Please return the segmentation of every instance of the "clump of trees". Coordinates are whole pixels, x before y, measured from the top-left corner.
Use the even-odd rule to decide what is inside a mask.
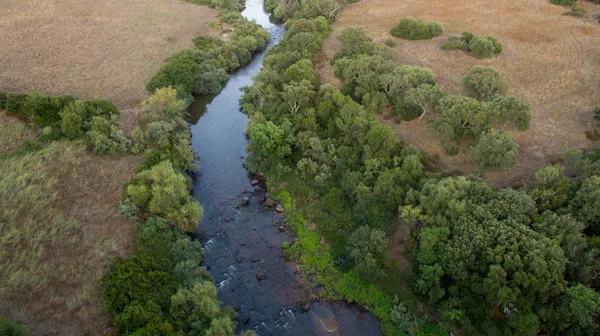
[[[234,31],[231,35],[230,41],[226,42],[216,39],[201,37],[195,39],[196,49],[185,49],[171,56],[167,62],[151,80],[147,85],[148,91],[152,93],[157,89],[170,86],[176,89],[181,97],[194,93],[199,94],[216,94],[221,91],[223,83],[229,78],[228,73],[250,62],[253,53],[263,50],[270,35],[259,25],[245,19],[238,11],[226,10],[220,13],[220,20],[232,26]],[[223,9],[229,9],[226,5]]]
[[[470,32],[467,31],[462,33],[461,37],[449,37],[447,42],[440,47],[444,50],[463,50],[472,53],[476,58],[480,59],[491,58],[493,55],[502,53],[503,47],[501,43],[495,38],[491,36],[477,36]]]
[[[474,142],[474,160],[483,171],[491,169],[506,169],[515,165],[518,145],[502,130],[509,126],[514,126],[522,132],[530,127],[531,115],[530,106],[517,97],[507,96],[508,87],[497,70],[491,67],[473,67],[461,82],[473,98],[449,95],[436,85],[434,73],[428,68],[409,66],[396,66],[393,62],[393,54],[388,46],[374,43],[359,27],[349,27],[342,31],[339,37],[341,48],[332,61],[334,65],[334,75],[342,80],[344,84],[342,91],[363,105],[368,112],[380,112],[387,106],[394,105],[394,114],[402,120],[422,119],[427,115],[432,116],[429,127],[440,139],[448,155],[458,155],[461,144]],[[494,126],[498,126],[500,131],[489,131]],[[483,159],[494,157],[494,162]],[[484,132],[487,137],[479,139]]]
[[[77,100],[70,96],[49,96],[39,93],[11,93],[3,94],[0,100],[0,109],[4,108],[8,112],[14,114],[45,129],[39,141],[46,142],[58,140],[62,138],[73,140],[84,138],[88,150],[98,155],[113,153],[128,153],[131,143],[120,128],[118,120],[120,113],[116,106],[109,101],[103,99],[89,100]]]
[[[222,308],[217,297],[217,292],[210,274],[205,268],[200,266],[203,258],[203,251],[200,244],[169,225],[166,220],[159,217],[151,217],[137,228],[136,237],[139,252],[127,259],[116,259],[111,266],[109,272],[103,277],[101,285],[101,301],[106,310],[113,316],[113,324],[125,334],[134,334],[138,335],[158,333],[162,335],[193,334],[198,335],[235,335],[236,324],[234,320],[235,314],[230,308]]]
[[[286,0],[266,0],[266,6],[267,10],[271,11],[276,18],[286,21],[291,18],[299,19],[302,18],[311,19],[319,17],[324,17],[328,22],[333,22],[338,14],[342,11],[344,6],[348,3],[357,2],[357,0],[306,0],[301,2]]]
[[[443,34],[444,30],[443,25],[437,22],[432,21],[427,23],[421,20],[417,20],[406,18],[404,18],[394,27],[390,30],[390,34],[395,37],[397,37],[409,40],[425,40],[434,38],[439,36]]]

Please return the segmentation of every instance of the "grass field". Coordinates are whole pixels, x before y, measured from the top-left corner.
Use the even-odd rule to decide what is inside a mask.
[[[586,139],[584,132],[592,127],[592,110],[600,104],[600,39],[600,25],[590,18],[600,11],[600,6],[583,3],[588,12],[587,19],[560,15],[568,8],[552,5],[548,0],[500,1],[474,0],[442,0],[434,2],[407,0],[368,0],[348,5],[334,26],[334,33],[326,40],[316,65],[323,83],[332,83],[339,87],[339,81],[333,77],[332,68],[329,61],[340,47],[336,37],[344,27],[352,25],[360,26],[376,41],[382,42],[390,38],[389,30],[404,17],[441,22],[446,28],[445,34],[432,40],[422,41],[408,41],[396,38],[396,63],[428,67],[432,69],[440,86],[453,93],[461,93],[460,80],[473,65],[489,65],[499,68],[510,87],[509,94],[518,96],[531,104],[533,119],[530,130],[522,133],[508,130],[520,146],[518,164],[509,171],[487,173],[485,179],[496,186],[513,185],[529,181],[534,171],[542,165],[554,161],[566,148],[575,147],[588,148],[599,145]],[[389,123],[400,136],[408,142],[423,149],[444,168],[461,173],[476,173],[477,169],[468,156],[463,153],[455,157],[446,156],[437,139],[427,130],[426,120],[397,123],[389,116],[382,115],[381,120]],[[467,30],[479,35],[493,35],[504,45],[504,52],[493,59],[479,60],[462,51],[444,51],[439,48],[451,36],[457,36]]]
[[[134,223],[123,218],[116,213],[121,193],[121,185],[133,175],[133,171],[141,162],[140,157],[94,156],[86,151],[82,143],[61,141],[52,143],[40,151],[14,155],[0,160],[0,256],[0,315],[10,319],[23,321],[30,329],[33,335],[104,335],[110,323],[99,311],[98,300],[99,281],[113,258],[118,255],[126,255],[132,250],[131,233]],[[31,131],[17,120],[4,120],[9,118],[3,115],[3,126],[0,130],[0,141],[4,144],[8,142],[4,125],[12,125],[9,130],[19,130],[26,134]]]
[[[129,109],[135,107],[148,96],[144,86],[170,55],[182,48],[193,46],[192,39],[200,35],[218,34],[218,30],[209,28],[209,23],[216,20],[216,10],[177,0],[21,0],[19,1],[1,1],[0,23],[0,90],[29,92],[37,91],[52,95],[68,94],[83,98],[105,98],[112,101],[121,109]]]

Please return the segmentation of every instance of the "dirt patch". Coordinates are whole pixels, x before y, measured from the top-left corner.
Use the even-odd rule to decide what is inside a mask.
[[[440,86],[451,93],[462,93],[459,80],[475,65],[490,65],[499,69],[510,86],[509,94],[518,96],[531,104],[533,118],[530,130],[522,133],[508,130],[520,146],[518,164],[510,171],[487,173],[485,179],[495,186],[508,186],[528,181],[539,167],[555,160],[568,147],[590,148],[598,145],[585,138],[585,131],[593,127],[591,110],[600,104],[600,32],[600,26],[589,19],[576,18],[560,15],[566,8],[550,4],[548,0],[529,0],[516,2],[508,0],[493,1],[475,0],[441,0],[436,2],[388,0],[368,0],[349,5],[334,26],[334,33],[325,41],[323,49],[317,58],[316,66],[323,82],[339,87],[339,82],[334,78],[329,61],[340,47],[336,37],[344,27],[352,25],[360,26],[376,41],[382,42],[392,37],[387,31],[405,17],[441,22],[447,30],[443,36],[427,41],[408,41],[396,38],[396,63],[427,67],[432,69]],[[447,169],[468,173],[478,172],[467,155],[462,153],[456,157],[446,157],[438,141],[427,129],[426,120],[397,123],[387,120],[404,140],[426,151]],[[504,52],[493,59],[479,60],[461,51],[444,51],[439,48],[450,35],[456,36],[467,30],[479,35],[493,35],[504,45]],[[584,4],[590,16],[600,11],[600,6]]]
[[[217,22],[216,11],[207,7],[176,0],[23,0],[3,2],[0,16],[0,90],[28,92],[37,91],[52,95],[68,94],[83,98],[104,98],[114,102],[121,110],[136,106],[148,96],[144,86],[159,69],[170,55],[183,48],[193,46],[192,39],[200,35],[218,35],[218,29],[208,28],[211,21]]]
[[[4,252],[0,257],[0,275],[5,276],[11,281],[0,285],[0,314],[10,319],[23,321],[30,329],[33,335],[103,335],[111,333],[109,319],[101,313],[99,305],[99,284],[111,261],[117,256],[128,256],[133,250],[132,233],[135,223],[120,216],[116,212],[122,192],[122,184],[133,176],[134,170],[142,161],[140,156],[95,156],[87,152],[81,143],[60,142],[51,144],[39,152],[0,163],[0,170],[4,174],[1,182],[7,193],[2,203],[10,209],[3,209],[0,215],[6,221],[2,226],[12,234],[2,235]],[[20,182],[24,179],[28,181],[25,186]],[[22,237],[16,242],[12,237]]]

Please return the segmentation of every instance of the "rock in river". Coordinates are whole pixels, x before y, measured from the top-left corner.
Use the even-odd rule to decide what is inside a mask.
[[[257,279],[261,281],[266,279],[267,276],[266,273],[261,271],[256,274]]]
[[[279,203],[276,207],[276,211],[280,213],[284,212],[284,207],[280,204]]]
[[[240,205],[243,206],[247,206],[249,202],[249,197],[243,197]]]
[[[258,185],[259,184],[259,180],[257,179],[255,179],[251,181],[251,185],[254,186]]]

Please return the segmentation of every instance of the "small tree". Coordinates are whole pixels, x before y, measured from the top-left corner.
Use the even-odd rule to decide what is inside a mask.
[[[435,110],[438,105],[439,101],[448,94],[436,85],[427,84],[423,84],[415,88],[408,89],[405,100],[410,103],[418,105],[423,110],[418,120],[420,121],[425,114],[431,111],[435,111]]]
[[[494,43],[485,37],[474,37],[469,44],[469,49],[474,56],[479,59],[491,58],[494,53],[495,49]]]
[[[513,166],[517,162],[518,146],[509,135],[501,131],[490,129],[490,130],[482,134],[471,152],[472,157],[474,162],[479,166],[481,170],[496,169],[507,169]]]
[[[298,112],[301,108],[308,108],[312,98],[316,94],[312,89],[312,84],[307,80],[303,80],[300,82],[291,82],[289,85],[284,83],[282,97],[289,107],[290,113],[294,114]]]
[[[508,84],[502,80],[502,76],[498,70],[493,67],[485,66],[474,66],[469,71],[465,77],[460,81],[467,89],[472,94],[481,100],[487,101],[498,95],[505,95],[508,90]]]
[[[383,271],[384,265],[385,252],[388,241],[383,231],[375,229],[371,230],[368,226],[361,226],[351,236],[348,241],[348,250],[350,257],[354,263],[354,270],[366,278],[377,279],[384,277],[386,273]]]
[[[524,102],[520,98],[513,96],[502,96],[498,95],[487,105],[493,118],[498,121],[502,130],[510,123],[516,126],[520,131],[524,131],[528,129],[532,118],[530,105]]]

